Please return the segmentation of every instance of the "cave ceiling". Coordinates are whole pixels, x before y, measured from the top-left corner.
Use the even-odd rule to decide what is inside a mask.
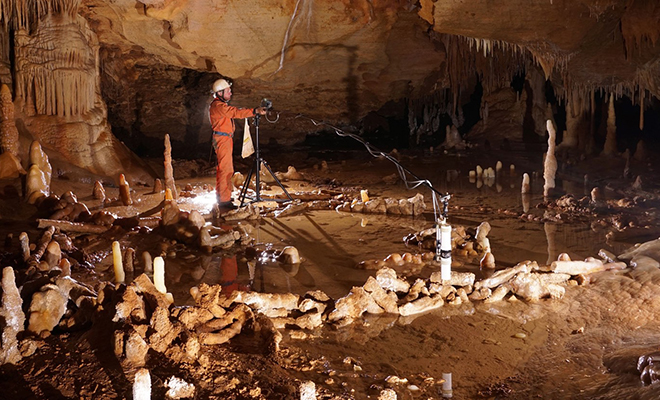
[[[660,5],[655,1],[624,0],[550,0],[398,1],[288,1],[148,0],[83,0],[81,12],[90,22],[103,46],[120,48],[126,53],[138,47],[143,55],[136,62],[176,66],[221,74],[233,78],[245,94],[269,96],[292,111],[313,113],[325,117],[357,118],[391,100],[424,94],[470,78],[476,72],[487,76],[493,69],[485,67],[470,71],[464,61],[457,61],[466,68],[454,71],[465,76],[448,76],[457,57],[493,57],[490,63],[498,63],[498,50],[523,54],[518,60],[534,61],[558,87],[581,88],[629,89],[632,93],[641,88],[658,95],[658,49],[655,45],[659,35]],[[461,43],[455,47],[447,47],[447,34]]]

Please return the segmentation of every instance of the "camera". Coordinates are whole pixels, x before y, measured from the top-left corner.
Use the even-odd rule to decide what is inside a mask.
[[[266,108],[264,109],[268,110],[272,109],[272,105],[273,107],[272,101],[266,98],[263,98],[261,102],[261,107]]]

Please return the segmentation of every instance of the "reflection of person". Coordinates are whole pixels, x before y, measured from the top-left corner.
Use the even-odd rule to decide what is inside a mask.
[[[239,283],[238,272],[238,267],[236,255],[229,257],[223,257],[220,263],[220,270],[221,274],[220,283],[222,287],[222,293],[228,297],[232,292],[237,290],[242,291],[248,291],[252,288],[248,285]]]
[[[211,125],[213,132],[213,143],[217,158],[216,179],[216,195],[219,207],[226,209],[232,209],[237,207],[232,204],[231,194],[232,188],[231,178],[234,172],[232,158],[233,142],[233,138],[235,127],[233,119],[252,117],[256,115],[265,115],[267,110],[263,107],[259,107],[252,109],[244,109],[235,107],[228,104],[232,96],[231,83],[224,79],[219,79],[214,82],[212,89],[214,99],[211,103],[209,113]]]
[[[231,257],[223,257],[221,261],[220,267],[222,275],[221,281],[222,291],[224,294],[228,295],[234,291],[239,289],[238,280],[237,282],[238,274],[238,268],[237,263],[236,256]]]

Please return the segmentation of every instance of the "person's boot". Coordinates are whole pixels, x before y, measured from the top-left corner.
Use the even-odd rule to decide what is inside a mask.
[[[234,205],[232,201],[220,202],[219,200],[218,204],[218,208],[221,210],[231,210],[239,208],[235,205]]]

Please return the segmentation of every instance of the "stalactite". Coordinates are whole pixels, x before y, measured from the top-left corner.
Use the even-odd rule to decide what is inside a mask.
[[[617,153],[616,132],[616,121],[614,105],[614,94],[610,94],[608,111],[607,122],[607,131],[606,138],[604,146],[603,154],[608,155],[613,155]]]
[[[84,21],[76,15],[80,0],[58,0],[54,1],[36,0],[22,0],[21,5],[29,4],[33,13],[14,12],[14,18],[19,20],[15,33],[16,51],[15,58],[16,98],[25,101],[27,114],[54,115],[65,117],[81,115],[94,108],[96,99],[98,42],[95,36],[86,26]],[[39,22],[25,27],[23,20],[35,21]]]

